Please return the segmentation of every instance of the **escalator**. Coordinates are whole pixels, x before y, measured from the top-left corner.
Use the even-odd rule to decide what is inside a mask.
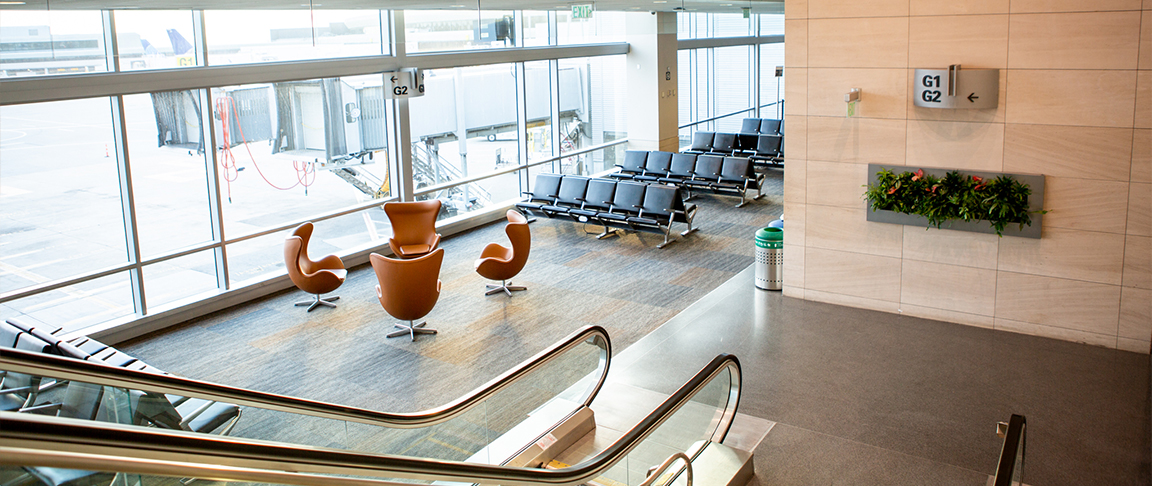
[[[0,482],[7,484],[174,484],[194,478],[224,482],[253,482],[273,484],[366,484],[433,483],[638,485],[643,484],[691,484],[693,465],[705,460],[712,471],[738,457],[731,469],[738,482],[751,477],[750,455],[734,454],[721,444],[731,424],[739,401],[740,369],[737,358],[720,354],[644,417],[621,428],[610,420],[596,420],[597,396],[608,379],[612,348],[605,330],[589,325],[481,387],[441,407],[417,413],[388,413],[231,387],[177,377],[4,348],[0,350],[0,371],[43,377],[44,400],[64,399],[64,390],[100,390],[102,414],[94,421],[26,413],[0,412]],[[243,412],[228,435],[206,434],[139,425],[141,397],[161,394],[239,405]]]

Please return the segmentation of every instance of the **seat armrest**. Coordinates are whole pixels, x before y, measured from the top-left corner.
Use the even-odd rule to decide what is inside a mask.
[[[213,406],[216,402],[206,400],[204,403],[187,416],[183,417],[179,424],[180,428],[187,431],[191,430],[189,424],[200,415]]]
[[[24,387],[11,388],[7,388],[0,391],[0,395],[5,395],[14,393],[18,393],[30,391],[35,387],[31,386],[22,386]]]
[[[46,411],[58,411],[63,405],[63,403],[54,403],[50,404],[42,405],[37,406],[27,407],[19,409],[18,412],[23,413],[40,413]]]

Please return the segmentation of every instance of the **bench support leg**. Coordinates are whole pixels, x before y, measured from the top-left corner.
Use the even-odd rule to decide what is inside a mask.
[[[692,225],[692,218],[688,218],[687,223],[688,229],[680,233],[681,237],[685,237],[691,234],[697,230],[697,228],[693,228]]]
[[[677,240],[670,240],[669,238],[671,230],[671,224],[665,229],[664,234],[664,242],[656,246],[658,249],[662,249],[669,244]]]
[[[613,236],[619,236],[616,230],[612,229],[605,225],[604,231],[596,236],[597,239],[602,239]]]
[[[735,205],[736,208],[740,208],[746,205],[747,203],[746,199],[745,198],[745,192],[741,190],[740,195],[741,201],[739,204]]]

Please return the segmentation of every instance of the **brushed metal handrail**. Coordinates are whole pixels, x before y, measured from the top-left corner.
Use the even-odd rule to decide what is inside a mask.
[[[720,354],[706,365],[653,411],[599,454],[582,463],[560,469],[543,469],[512,467],[348,451],[152,428],[6,412],[0,412],[0,464],[53,467],[128,473],[207,478],[226,481],[244,481],[317,486],[324,484],[385,486],[398,485],[393,479],[418,479],[506,485],[579,485],[603,473],[622,459],[722,372],[729,371],[729,388],[738,390],[730,395],[738,397],[740,385],[740,365],[736,356]],[[729,400],[724,405],[724,416],[734,416],[738,400]],[[732,421],[720,420],[717,429],[729,427]],[[716,430],[712,437],[723,436],[727,431]]]
[[[406,413],[390,413],[337,404],[258,391],[175,376],[151,373],[63,357],[8,348],[0,348],[0,368],[7,371],[101,385],[185,396],[323,418],[398,428],[415,428],[438,424],[452,419],[480,404],[487,398],[503,390],[572,349],[588,341],[601,348],[598,364],[599,378],[585,393],[583,404],[588,406],[598,393],[603,384],[610,366],[611,356],[611,344],[606,330],[599,326],[591,325],[582,328],[494,379],[459,398],[442,406],[423,411]]]

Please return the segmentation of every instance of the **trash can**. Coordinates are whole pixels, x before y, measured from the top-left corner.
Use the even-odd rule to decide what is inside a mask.
[[[779,228],[767,227],[757,231],[755,236],[756,252],[755,284],[757,288],[768,290],[782,290],[783,242],[783,230]]]

